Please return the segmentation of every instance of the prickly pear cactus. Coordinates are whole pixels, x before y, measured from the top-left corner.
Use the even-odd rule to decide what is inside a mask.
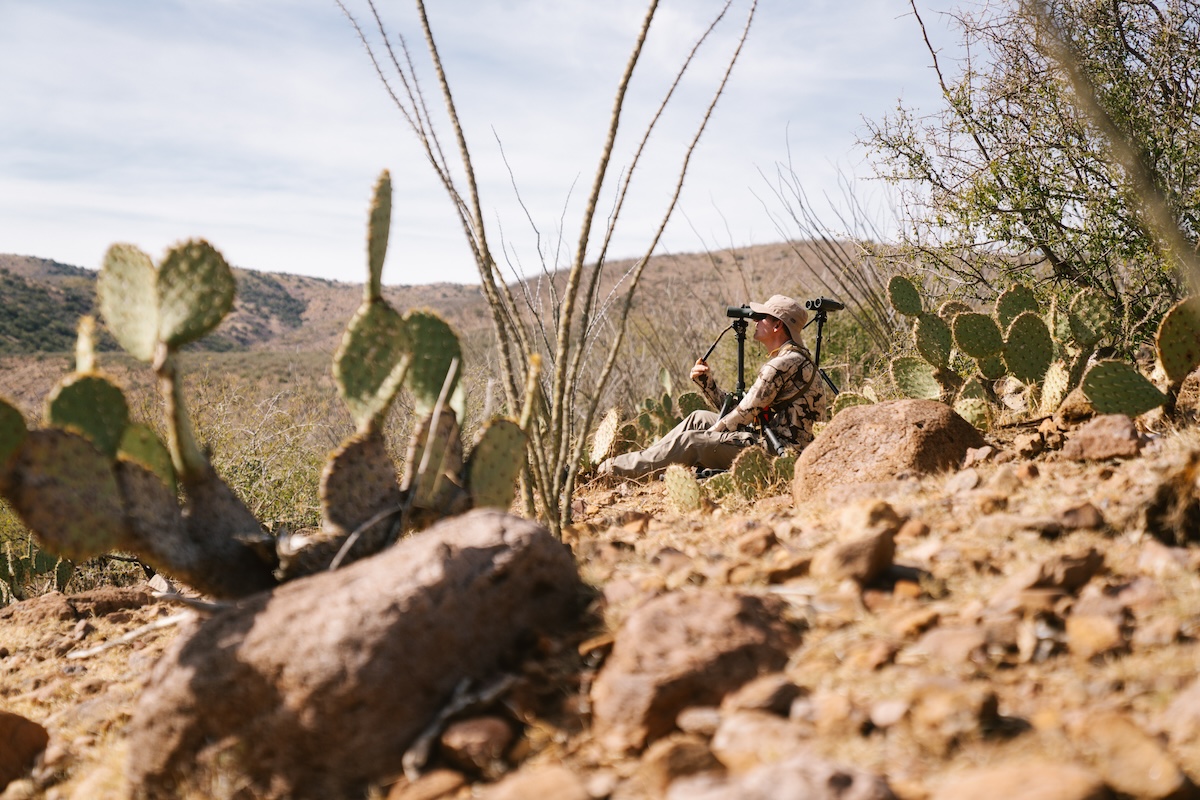
[[[760,447],[747,447],[740,452],[732,464],[729,471],[739,494],[749,500],[756,498],[760,493],[772,485],[774,481],[771,459]]]
[[[950,299],[944,302],[938,307],[937,315],[943,319],[948,324],[952,324],[954,317],[961,313],[968,313],[972,311],[971,307],[967,304],[959,300]]]
[[[667,467],[664,476],[664,481],[667,496],[675,510],[681,513],[685,513],[697,510],[701,507],[702,492],[700,484],[694,475],[692,469],[676,464]]]
[[[975,397],[959,397],[954,403],[953,408],[957,414],[978,429],[987,431],[990,427],[994,416],[993,405],[984,399]]]
[[[795,465],[797,457],[794,455],[777,456],[772,463],[772,468],[774,475],[774,483],[778,484],[781,483],[789,484],[793,481]]]
[[[431,413],[443,391],[443,387],[450,375],[451,386],[447,398],[461,376],[462,351],[458,338],[451,328],[441,317],[430,311],[416,311],[408,313],[406,321],[414,348],[412,365],[407,378],[407,385],[413,395],[417,414],[422,415]],[[451,377],[452,365],[455,371]]]
[[[849,391],[841,391],[835,398],[831,407],[831,417],[843,410],[847,408],[859,405],[868,405],[874,402],[864,395]]]
[[[913,399],[940,400],[942,396],[942,386],[937,379],[934,366],[919,358],[908,356],[896,358],[891,362],[890,369],[893,380],[902,394]]]
[[[120,497],[110,458],[101,453],[87,438],[68,431],[55,429],[29,431],[17,451],[13,454],[6,489],[6,495],[23,522],[50,550],[77,561],[93,557],[117,548],[123,537],[123,515]]]
[[[360,432],[372,425],[380,425],[403,382],[411,362],[412,343],[405,320],[381,299],[363,303],[351,319],[334,359],[333,373],[341,396]]]
[[[1054,361],[1047,370],[1042,382],[1040,409],[1042,415],[1051,415],[1060,407],[1074,385],[1069,369],[1063,361]]]
[[[89,439],[103,453],[110,458],[115,458],[129,415],[127,403],[121,390],[107,378],[98,374],[84,374],[71,376],[59,384],[48,397],[45,418],[48,425],[74,431]]]
[[[1111,330],[1114,314],[1106,298],[1095,290],[1083,289],[1070,301],[1068,320],[1075,341],[1083,348],[1091,348],[1100,342]]]
[[[914,325],[914,338],[916,347],[921,356],[936,369],[943,370],[949,367],[950,354],[953,346],[953,338],[950,326],[939,316],[927,313],[919,316]]]
[[[1049,330],[1039,315],[1031,311],[1024,311],[1014,318],[1008,329],[1005,341],[1003,356],[1007,368],[1012,375],[1025,384],[1040,382],[1046,373],[1053,358],[1054,346]]]
[[[365,529],[360,529],[375,517],[400,508],[403,502],[394,465],[388,453],[382,433],[373,430],[351,436],[333,454],[322,472],[319,490],[323,530],[345,537],[360,530],[361,546],[356,549],[363,554],[375,553],[390,539],[397,528],[399,514],[379,520]]]
[[[1023,284],[1014,284],[998,296],[995,306],[995,316],[1001,330],[1007,330],[1015,319],[1023,313],[1039,314],[1040,310],[1033,290]]]
[[[1081,384],[1082,392],[1096,409],[1101,414],[1119,413],[1134,417],[1163,405],[1168,397],[1159,390],[1132,365],[1114,360],[1103,360],[1095,363],[1085,375]]]
[[[147,363],[153,360],[158,340],[158,321],[157,272],[150,257],[132,244],[115,244],[107,250],[102,269],[97,280],[98,305],[110,331],[125,350],[136,358]]]
[[[526,434],[514,420],[498,418],[492,420],[484,427],[472,449],[466,465],[466,482],[473,508],[489,507],[508,510],[515,497],[517,479],[525,462]]]
[[[606,414],[597,427],[593,435],[590,451],[590,459],[594,464],[598,464],[615,454],[618,432],[621,426],[621,412],[619,408],[614,406]]]
[[[964,312],[955,316],[952,326],[955,345],[962,353],[978,360],[986,359],[993,356],[997,356],[1002,352],[1004,345],[1003,335],[995,320],[989,315],[973,312]]]
[[[411,433],[405,458],[401,489],[408,494],[408,502],[415,508],[429,512],[428,517],[435,519],[450,514],[452,509],[465,510],[457,507],[466,496],[460,481],[464,462],[460,429],[453,411],[444,407],[434,420],[432,415],[422,418]]]
[[[174,492],[176,488],[176,479],[169,451],[153,430],[139,423],[131,423],[124,429],[117,454],[119,459],[136,462],[156,476]]]
[[[680,417],[685,418],[693,412],[707,409],[708,406],[704,398],[699,393],[693,392],[686,392],[680,395],[676,403]]]
[[[1174,306],[1163,318],[1156,335],[1156,347],[1160,363],[1173,386],[1179,386],[1186,377],[1200,365],[1200,296],[1185,299]]]
[[[915,284],[909,279],[903,276],[897,275],[891,278],[888,285],[889,298],[894,308],[900,313],[906,316],[917,317],[923,312],[922,300]]]
[[[26,424],[20,412],[13,406],[0,397],[0,484],[4,473],[4,466],[7,461],[16,451],[27,434]]]
[[[156,286],[158,299],[158,338],[173,350],[200,338],[215,329],[232,307],[236,290],[236,283],[231,270],[221,254],[207,242],[202,240],[191,240],[173,248],[168,252],[158,271]]]
[[[702,487],[706,496],[714,502],[718,502],[728,497],[736,496],[736,487],[733,476],[728,472],[721,472],[705,480]]]

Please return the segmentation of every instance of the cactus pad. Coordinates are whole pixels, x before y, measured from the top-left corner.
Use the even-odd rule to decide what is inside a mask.
[[[911,280],[903,276],[897,275],[891,278],[888,285],[888,294],[893,307],[900,313],[906,316],[918,316],[923,312],[922,302],[916,286]]]
[[[76,560],[94,557],[117,547],[124,535],[124,518],[116,481],[109,459],[87,439],[72,432],[55,429],[43,429],[29,432],[10,462],[10,472],[6,489],[8,498],[25,524],[49,550]]]
[[[673,464],[667,467],[663,478],[667,496],[675,510],[681,513],[685,513],[697,510],[702,506],[701,486],[691,469],[677,464]]]
[[[1002,357],[998,354],[981,359],[976,359],[976,363],[980,374],[987,380],[997,380],[1003,377],[1007,374],[1007,367]]]
[[[417,414],[424,415],[432,411],[441,393],[452,363],[456,360],[461,366],[462,354],[460,342],[451,328],[441,317],[430,311],[415,311],[408,314],[405,319],[413,349],[413,362],[407,378],[407,384],[414,397]],[[457,384],[462,368],[456,370],[453,383]]]
[[[949,364],[950,352],[953,346],[953,340],[950,327],[942,318],[936,315],[926,313],[919,316],[914,326],[914,336],[916,348],[922,357],[937,369],[946,369]]]
[[[1053,358],[1054,344],[1048,328],[1040,316],[1031,311],[1024,311],[1014,319],[1008,329],[1003,356],[1006,367],[1017,379],[1026,384],[1031,384],[1042,380]]]
[[[686,392],[680,395],[676,403],[680,417],[685,418],[693,412],[701,410],[705,410],[709,407],[703,396],[695,392]]]
[[[919,358],[909,356],[896,358],[891,362],[890,371],[897,388],[907,397],[914,399],[939,400],[942,395],[942,387],[938,380],[934,369],[930,364]]]
[[[713,476],[705,480],[702,487],[707,497],[713,501],[718,501],[735,494],[736,489],[733,477],[729,472],[724,472]]]
[[[157,272],[150,257],[134,246],[126,244],[115,244],[107,250],[102,269],[97,280],[97,292],[100,311],[110,331],[124,349],[134,357],[144,362],[153,361],[158,334],[158,319]]]
[[[946,301],[938,308],[937,315],[943,319],[948,324],[952,324],[954,317],[961,313],[968,313],[972,311],[971,307],[963,301],[951,299]]]
[[[1101,341],[1111,328],[1114,316],[1108,300],[1100,293],[1091,289],[1084,289],[1075,295],[1070,304],[1069,323],[1073,338],[1082,348],[1089,348]]]
[[[7,460],[17,449],[27,434],[27,429],[22,415],[17,409],[4,400],[0,398],[0,475],[3,471],[3,466]]]
[[[215,329],[232,307],[236,289],[236,283],[232,272],[222,255],[204,240],[191,240],[173,248],[168,252],[159,269],[156,283],[158,302],[158,338],[172,348],[178,348],[205,335]]]
[[[733,478],[735,486],[742,497],[750,500],[754,499],[763,491],[775,483],[771,459],[764,450],[758,447],[747,447],[742,450],[734,460],[729,471]]]
[[[1169,379],[1173,384],[1178,385],[1193,371],[1200,365],[1200,297],[1190,297],[1176,304],[1164,317],[1159,327],[1156,337],[1156,345],[1160,362]]]
[[[597,464],[614,454],[616,441],[621,422],[621,413],[619,408],[614,406],[607,413],[601,421],[593,435],[590,456],[592,462]]]
[[[374,188],[373,199],[369,214],[367,245],[368,255],[368,281],[365,287],[366,301],[382,299],[382,271],[389,238],[392,196],[392,190],[389,171],[383,170]]]
[[[127,403],[121,390],[105,377],[97,374],[73,375],[57,386],[47,400],[46,420],[49,425],[73,431],[87,437],[104,454],[111,459],[115,458],[129,416]]]
[[[1119,413],[1134,417],[1156,408],[1166,402],[1166,396],[1159,390],[1132,365],[1114,360],[1105,360],[1094,363],[1084,376],[1081,385],[1082,392],[1100,414]]]
[[[955,316],[952,326],[954,341],[959,350],[966,355],[978,359],[983,359],[1000,354],[1004,346],[1003,336],[995,320],[989,315],[972,312],[964,312]]]
[[[1053,414],[1062,404],[1072,387],[1070,371],[1066,364],[1061,361],[1055,361],[1048,369],[1042,382],[1042,388],[1040,404],[1040,413],[1044,415]]]
[[[373,517],[390,509],[398,509],[403,502],[394,465],[388,454],[382,432],[374,429],[352,435],[332,455],[322,471],[319,490],[323,531],[348,536]],[[354,549],[365,554],[376,552],[383,547],[393,527],[394,517],[377,522],[359,535],[361,544]]]
[[[794,477],[794,471],[797,456],[793,455],[777,456],[772,463],[772,467],[775,478],[775,483],[785,483],[790,485]]]
[[[848,391],[844,391],[836,395],[831,407],[831,417],[835,415],[846,408],[859,405],[868,405],[873,402],[864,395]]]
[[[176,489],[176,480],[170,452],[153,430],[139,423],[129,423],[122,434],[117,458],[137,463],[158,477],[173,493]]]
[[[467,484],[474,508],[489,507],[507,510],[514,500],[517,479],[525,463],[526,434],[515,421],[508,419],[493,419],[486,425],[472,449],[466,465]]]
[[[1016,318],[1023,313],[1039,314],[1040,310],[1033,290],[1023,284],[1015,284],[998,296],[995,306],[995,316],[1001,329],[1008,329]]]
[[[957,399],[973,399],[988,400],[989,396],[986,389],[977,377],[972,377],[963,384],[958,393]]]
[[[992,416],[992,406],[984,399],[969,397],[957,399],[953,407],[955,412],[977,429],[986,430],[990,427]]]
[[[383,301],[362,304],[350,322],[334,359],[333,371],[340,393],[360,431],[380,420],[385,415],[402,383],[411,361],[411,340],[405,320]]]

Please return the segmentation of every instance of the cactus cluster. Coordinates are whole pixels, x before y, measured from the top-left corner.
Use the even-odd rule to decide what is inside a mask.
[[[0,562],[0,605],[25,599],[24,591],[27,584],[40,576],[50,576],[54,590],[63,591],[74,574],[74,564],[69,560],[36,548],[31,538],[23,552],[18,552],[11,541],[4,544],[4,557]]]
[[[1114,313],[1108,302],[1100,293],[1084,288],[1071,297],[1065,308],[1055,298],[1044,317],[1030,288],[1016,284],[999,295],[992,314],[975,313],[957,301],[947,301],[935,315],[925,312],[916,287],[907,277],[895,276],[889,285],[889,294],[898,313],[914,317],[914,346],[920,357],[905,356],[893,360],[891,371],[895,384],[906,396],[939,399],[951,403],[960,414],[980,427],[987,427],[994,415],[995,398],[987,383],[1010,375],[1027,387],[1027,407],[1037,414],[1052,414],[1076,386],[1099,413],[1123,413],[1134,417],[1164,405],[1172,409],[1184,378],[1200,365],[1200,298],[1192,297],[1179,302],[1163,318],[1155,340],[1157,355],[1168,382],[1164,393],[1131,364],[1115,360],[1094,360],[1097,346],[1113,333]],[[977,374],[964,383],[949,367],[955,352],[974,361]],[[938,320],[948,323],[953,351],[947,352],[945,332]],[[859,401],[851,397],[841,407]]]
[[[1044,318],[1032,289],[1016,283],[998,295],[991,313],[975,312],[959,301],[946,301],[935,313],[926,311],[917,288],[910,279],[895,275],[888,286],[896,311],[913,318],[914,347],[919,356],[903,356],[892,360],[891,373],[896,386],[904,396],[945,401],[976,426],[987,428],[995,416],[996,398],[989,384],[1010,375],[1027,388],[1027,407],[1047,413],[1059,405],[1069,390],[1079,383],[1094,349],[1111,328],[1111,315],[1106,317],[1101,309],[1103,298],[1091,290],[1082,290],[1074,296],[1066,313],[1059,313],[1056,303]]]
[[[683,513],[701,508],[706,500],[716,503],[729,499],[752,501],[777,489],[789,486],[794,474],[795,456],[771,457],[760,447],[748,447],[737,456],[729,470],[714,475],[701,482],[692,469],[678,465],[669,465],[663,476],[667,497],[675,509]]]
[[[188,241],[171,249],[158,266],[135,246],[118,244],[109,249],[98,281],[99,307],[113,336],[129,353],[153,366],[164,405],[168,438],[165,446],[149,428],[131,422],[121,388],[93,367],[90,319],[81,324],[75,370],[48,397],[44,427],[30,430],[18,410],[0,400],[0,491],[48,551],[78,560],[120,548],[208,594],[229,598],[272,587],[276,582],[374,553],[405,532],[473,506],[509,506],[524,458],[525,432],[512,420],[494,420],[484,427],[469,455],[464,455],[459,424],[463,397],[456,391],[462,347],[448,324],[430,312],[397,313],[382,296],[381,274],[390,226],[391,184],[385,171],[375,188],[368,229],[368,276],[363,303],[349,323],[333,365],[338,388],[357,429],[331,457],[321,477],[321,529],[309,535],[271,536],[216,472],[196,441],[187,412],[177,358],[179,348],[213,331],[232,307],[236,285],[232,272],[220,253],[205,241]],[[392,464],[383,439],[383,421],[402,386],[409,388],[419,415],[402,474]]]

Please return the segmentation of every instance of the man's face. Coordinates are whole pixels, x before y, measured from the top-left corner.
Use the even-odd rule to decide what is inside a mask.
[[[769,316],[764,316],[757,320],[753,339],[757,341],[764,342],[773,335],[776,330],[782,323],[776,318]]]

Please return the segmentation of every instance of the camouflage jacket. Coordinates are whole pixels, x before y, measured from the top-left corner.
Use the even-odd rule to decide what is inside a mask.
[[[754,382],[740,402],[718,423],[719,429],[734,430],[745,425],[755,430],[764,411],[767,417],[767,425],[775,434],[782,446],[801,449],[813,440],[813,424],[824,416],[827,404],[825,387],[808,350],[802,345],[788,342],[775,351],[760,369]],[[721,408],[724,397],[711,373],[706,373],[696,381],[707,399],[716,408]]]

